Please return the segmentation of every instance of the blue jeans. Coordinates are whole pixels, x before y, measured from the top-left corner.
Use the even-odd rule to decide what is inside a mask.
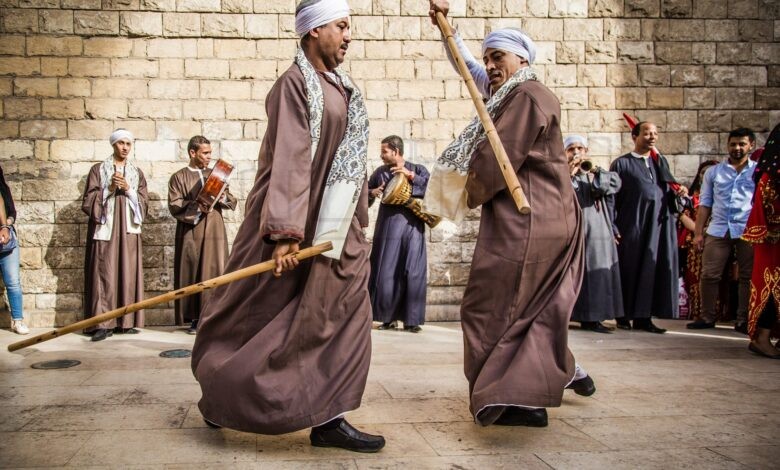
[[[0,253],[0,271],[2,275],[3,281],[6,287],[8,302],[10,306],[12,320],[23,320],[23,306],[22,291],[20,281],[20,248],[17,246],[13,251],[5,253]]]

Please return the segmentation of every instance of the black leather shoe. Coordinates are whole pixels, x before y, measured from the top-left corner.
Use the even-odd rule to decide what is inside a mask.
[[[584,378],[572,381],[566,388],[571,389],[577,394],[583,396],[590,396],[594,394],[596,390],[595,383],[589,375]]]
[[[542,408],[536,409],[526,409],[512,406],[508,406],[494,424],[504,426],[516,426],[545,427],[549,424],[546,409]]]
[[[369,453],[375,453],[382,449],[385,445],[385,441],[384,437],[364,433],[351,426],[345,419],[341,419],[338,425],[327,430],[326,425],[311,428],[310,441],[312,446],[321,447],[337,447],[356,452]]]
[[[422,331],[422,329],[419,325],[416,325],[412,326],[404,326],[404,331],[414,333],[418,333]]]
[[[593,322],[581,322],[581,329],[587,331],[595,332],[599,333],[610,334],[612,333],[613,329],[604,325],[601,322],[595,321]]]
[[[223,427],[219,425],[210,421],[205,418],[203,418],[204,421],[207,426],[214,429],[219,429]]]
[[[113,332],[107,329],[97,329],[92,336],[91,341],[95,342],[104,340],[105,339],[113,335]]]
[[[697,330],[702,329],[706,329],[715,328],[717,322],[707,322],[702,319],[698,319],[685,325],[687,329],[695,329]]]
[[[740,322],[735,324],[734,329],[737,332],[746,335],[748,334],[748,327],[747,322]]]
[[[635,319],[634,322],[633,329],[657,334],[664,334],[667,330],[663,328],[658,327],[652,323],[651,319],[642,319],[642,321],[638,322]]]
[[[125,329],[120,327],[116,327],[115,329],[114,327],[113,333],[118,334],[139,334],[141,331],[135,328],[129,328]]]
[[[381,330],[393,330],[397,329],[397,324],[396,322],[393,322],[389,323],[383,323],[376,329]]]
[[[197,328],[198,320],[196,319],[197,320],[192,320],[192,322],[190,326],[186,331],[187,334],[191,335],[195,335],[197,332]]]
[[[627,330],[632,330],[632,326],[631,325],[630,320],[622,318],[618,318],[620,319],[616,319],[616,325],[618,329]]]

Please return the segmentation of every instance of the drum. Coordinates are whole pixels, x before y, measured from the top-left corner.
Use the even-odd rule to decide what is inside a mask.
[[[234,168],[231,164],[224,160],[218,159],[205,183],[197,197],[197,202],[209,208],[210,212],[216,203],[222,195],[227,186],[229,178]]]
[[[384,204],[397,205],[403,205],[407,203],[411,197],[412,191],[411,185],[407,178],[401,173],[397,173],[387,184],[383,193],[382,202]]]
[[[403,173],[398,173],[388,182],[385,188],[382,199],[382,204],[397,205],[402,205],[412,211],[414,215],[423,220],[429,227],[433,228],[440,222],[441,218],[433,214],[427,213],[422,210],[422,199],[412,197],[412,185]]]

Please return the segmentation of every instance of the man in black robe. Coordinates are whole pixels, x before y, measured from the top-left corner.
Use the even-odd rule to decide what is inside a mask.
[[[639,122],[631,132],[635,146],[633,151],[618,158],[611,164],[611,171],[617,172],[623,184],[615,199],[615,223],[625,317],[616,321],[619,329],[635,329],[659,334],[667,331],[652,324],[651,317],[673,318],[678,310],[678,259],[674,210],[676,195],[668,183],[674,183],[667,160],[662,155],[652,156],[658,137],[657,127],[652,122]],[[681,186],[680,193],[685,193],[685,188]]]
[[[403,322],[405,332],[420,333],[425,316],[427,273],[427,261],[424,222],[408,208],[399,204],[382,204],[379,209],[371,252],[371,272],[369,286],[374,321],[383,322],[378,329],[395,329],[399,320]],[[403,141],[399,136],[391,135],[381,141],[381,158],[385,164],[374,171],[369,180],[369,205],[382,196],[388,182],[399,173],[409,180],[412,198],[423,198],[429,177],[427,169],[422,165],[406,162],[403,157],[404,147]]]

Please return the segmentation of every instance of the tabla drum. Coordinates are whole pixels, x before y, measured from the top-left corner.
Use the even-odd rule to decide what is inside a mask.
[[[411,199],[412,191],[412,187],[405,175],[401,173],[397,173],[387,184],[383,193],[382,202],[384,204],[397,205],[404,205]]]
[[[205,183],[197,197],[197,202],[209,208],[210,212],[216,203],[222,195],[227,187],[228,181],[233,170],[234,166],[224,160],[218,159]]]
[[[412,197],[412,186],[406,176],[401,173],[397,173],[387,184],[384,191],[382,199],[382,204],[397,205],[402,205],[412,211],[416,216],[424,221],[429,226],[433,228],[440,222],[441,218],[437,216],[423,211],[422,208],[422,199]]]

